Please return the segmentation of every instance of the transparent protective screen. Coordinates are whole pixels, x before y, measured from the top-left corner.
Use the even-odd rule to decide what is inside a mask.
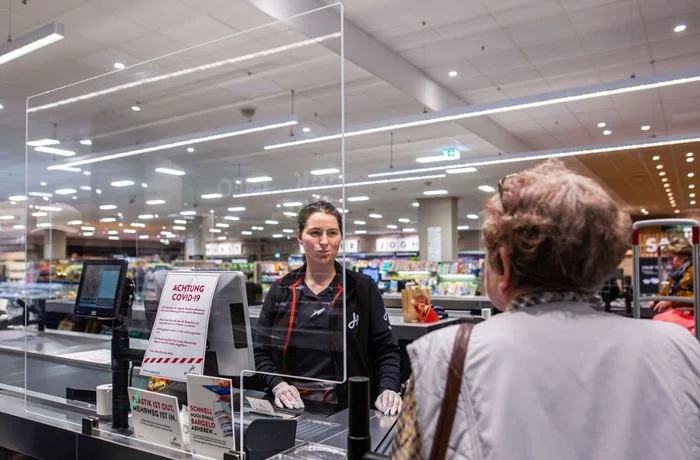
[[[157,452],[191,451],[205,457],[220,458],[224,450],[241,448],[240,413],[247,425],[250,406],[243,391],[275,400],[265,382],[274,373],[301,391],[324,392],[342,385],[346,378],[346,330],[351,330],[345,310],[348,289],[343,246],[348,208],[344,199],[343,106],[342,11],[337,4],[277,22],[259,13],[250,29],[156,58],[28,98],[27,109],[26,184],[15,191],[18,218],[15,229],[27,243],[16,259],[26,266],[16,292],[28,302],[26,309],[18,307],[17,350],[24,350],[24,360],[12,374],[27,392],[26,410],[69,422],[79,430],[81,414],[101,412],[101,435],[130,444],[146,443]],[[128,430],[112,430],[114,408],[100,409],[100,401],[113,401],[104,385],[113,382],[112,337],[116,335],[134,351],[124,363],[128,385]],[[124,270],[112,282],[108,268],[81,281],[86,261],[99,264],[123,260]],[[327,135],[332,137],[319,148],[279,145]],[[300,225],[299,212],[316,201],[322,206]],[[65,412],[45,410],[42,402],[51,399],[65,405]],[[214,379],[185,381],[187,373],[208,375]],[[369,323],[370,318],[359,317],[352,324]],[[209,320],[199,321],[197,312],[206,312]],[[358,69],[353,70],[356,79],[366,76]],[[265,377],[257,377],[256,366],[264,370]]]

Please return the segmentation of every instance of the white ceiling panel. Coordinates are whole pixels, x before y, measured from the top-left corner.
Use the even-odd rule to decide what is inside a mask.
[[[557,17],[563,14],[563,10],[561,4],[558,0],[545,0],[539,1],[529,2],[520,6],[494,11],[492,14],[496,21],[503,27],[511,27],[515,26]]]

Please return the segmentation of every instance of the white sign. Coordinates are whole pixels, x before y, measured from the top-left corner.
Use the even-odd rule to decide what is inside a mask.
[[[377,238],[375,248],[376,252],[388,252],[419,251],[419,237],[416,235],[401,237],[397,236],[391,237],[385,237]]]
[[[206,255],[211,256],[243,255],[241,242],[226,242],[222,243],[206,243]]]
[[[162,377],[184,382],[188,373],[201,374],[203,369],[209,319],[211,306],[219,275],[208,273],[181,273],[169,272],[166,278],[160,300],[156,317],[141,369],[141,375]]]
[[[231,380],[205,376],[187,375],[187,393],[190,417],[190,432],[192,453],[219,458],[224,453],[235,449],[231,396]]]
[[[178,402],[177,397],[143,390],[129,386],[128,390],[134,431],[136,438],[157,444],[182,450],[183,443],[181,426],[179,421]]]
[[[441,227],[437,226],[429,226],[427,234],[428,239],[427,244],[427,260],[433,262],[437,262],[441,261]]]
[[[344,239],[341,243],[341,247],[340,252],[351,253],[355,253],[359,252],[359,240],[357,239]]]

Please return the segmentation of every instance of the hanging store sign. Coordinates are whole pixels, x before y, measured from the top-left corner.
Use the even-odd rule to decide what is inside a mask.
[[[375,251],[378,252],[389,252],[412,251],[419,251],[419,237],[415,235],[401,237],[400,236],[376,238]]]

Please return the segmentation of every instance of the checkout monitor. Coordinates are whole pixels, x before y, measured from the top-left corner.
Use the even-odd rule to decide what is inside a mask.
[[[83,265],[74,311],[77,316],[81,316],[109,319],[118,317],[126,279],[127,261],[123,260],[86,260]]]
[[[219,277],[213,298],[208,328],[208,346],[207,351],[215,353],[218,372],[220,376],[238,377],[242,370],[255,371],[254,354],[249,312],[246,292],[245,275],[239,272],[199,272],[195,273],[217,273]],[[161,296],[167,275],[170,271],[157,271],[155,274],[156,300],[146,300],[144,304],[149,330],[152,330]]]

